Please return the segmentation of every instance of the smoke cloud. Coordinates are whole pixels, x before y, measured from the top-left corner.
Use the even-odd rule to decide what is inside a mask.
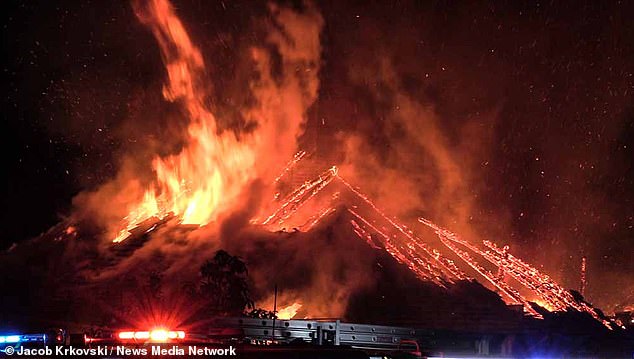
[[[146,166],[136,166],[136,153],[127,154],[117,177],[93,192],[83,193],[76,198],[78,217],[91,219],[107,231],[102,247],[107,256],[115,230],[124,217],[130,223],[124,234],[152,215],[162,217],[161,201],[167,196],[176,196],[176,209],[181,195],[190,201],[182,212],[177,212],[185,224],[190,222],[187,217],[193,203],[215,213],[191,222],[205,226],[199,229],[184,230],[173,221],[153,232],[145,243],[128,257],[114,260],[116,265],[96,270],[87,269],[84,273],[93,283],[111,283],[129,273],[151,271],[159,262],[162,281],[173,291],[178,291],[181,284],[188,279],[196,278],[199,266],[219,249],[227,249],[233,254],[244,256],[249,266],[257,268],[252,272],[255,296],[266,304],[274,285],[268,278],[275,268],[258,258],[298,258],[287,265],[292,269],[311,262],[307,246],[294,247],[289,240],[283,246],[274,239],[275,235],[256,229],[248,229],[250,220],[273,198],[273,180],[297,150],[297,143],[304,130],[308,110],[317,100],[321,62],[320,36],[324,21],[315,6],[307,1],[299,10],[272,4],[268,5],[269,17],[253,22],[254,29],[263,32],[262,42],[240,48],[236,55],[240,64],[238,77],[247,81],[232,86],[230,92],[241,86],[247,93],[239,110],[239,119],[218,117],[231,114],[219,104],[210,103],[224,89],[212,88],[206,62],[215,58],[204,56],[191,39],[169,2],[158,1],[134,2],[134,8],[140,21],[150,29],[158,42],[167,76],[163,92],[164,99],[180,108],[180,116],[174,116],[172,120],[185,122],[188,127],[186,132],[175,132],[181,144],[170,153],[154,155],[151,169]],[[344,273],[343,280],[333,281],[333,272],[311,268],[314,278],[302,285],[296,284],[289,298],[302,294],[314,314],[326,315],[333,299],[337,304],[336,314],[342,314],[348,296],[354,288],[348,281],[364,272],[356,265],[341,264],[333,268]],[[199,203],[189,192],[205,191],[210,182],[212,187],[211,197]],[[333,293],[334,298],[325,298],[317,293]],[[337,251],[333,245],[327,252],[334,255]],[[267,241],[278,244],[268,249]],[[309,240],[299,238],[297,243],[305,243]],[[180,186],[182,181],[188,181],[185,187]],[[281,275],[280,282],[289,282]]]
[[[632,116],[620,112],[632,97],[625,76],[607,71],[621,55],[598,45],[585,52],[597,68],[579,65],[576,45],[585,50],[584,40],[574,30],[555,31],[535,17],[518,15],[530,10],[496,9],[476,4],[455,7],[430,3],[404,2],[399,6],[308,1],[293,7],[275,4],[240,6],[221,12],[220,5],[209,5],[224,32],[206,32],[209,28],[188,20],[200,15],[193,5],[174,6],[163,0],[135,1],[132,7],[162,67],[151,73],[150,85],[134,89],[127,119],[113,132],[122,142],[114,179],[76,196],[72,221],[105,231],[89,254],[115,264],[95,270],[85,263],[79,266],[90,283],[109,282],[132,271],[149,270],[159,261],[163,283],[180,283],[195,276],[202,262],[222,248],[243,257],[249,267],[258,304],[270,308],[274,284],[280,286],[280,305],[303,302],[299,315],[336,316],[344,313],[353,293],[374,286],[373,271],[376,256],[344,229],[342,218],[308,233],[271,233],[251,224],[275,207],[273,180],[301,146],[313,155],[306,167],[340,165],[340,175],[357,186],[389,214],[413,224],[418,216],[424,216],[474,242],[485,238],[502,245],[569,287],[577,287],[576,269],[582,255],[589,256],[589,299],[609,309],[632,298],[631,261],[623,257],[629,236],[612,228],[632,228],[632,207],[613,201],[629,174],[624,169],[630,158],[605,138],[627,137]],[[143,219],[172,212],[204,227],[177,226],[174,220],[154,231],[128,258],[110,253],[112,239],[126,233]],[[610,92],[585,98],[587,89],[602,88],[596,79],[609,72]],[[559,57],[551,54],[551,47],[568,44],[570,54]]]

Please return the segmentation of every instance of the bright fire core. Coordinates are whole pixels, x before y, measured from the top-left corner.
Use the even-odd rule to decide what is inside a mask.
[[[152,184],[144,191],[138,194],[138,199],[129,205],[129,211],[122,226],[117,232],[114,242],[120,242],[128,236],[129,231],[145,220],[152,217],[163,218],[170,214],[175,214],[184,224],[198,224],[202,225],[214,220],[223,206],[233,202],[244,186],[253,176],[254,152],[248,138],[239,142],[234,133],[230,131],[219,133],[215,116],[205,105],[205,65],[200,51],[191,41],[181,22],[175,14],[171,5],[165,0],[154,0],[136,14],[151,29],[159,43],[163,55],[168,76],[168,80],[163,89],[164,99],[182,104],[188,125],[188,141],[179,153],[163,158],[157,156],[152,162],[155,178]]]

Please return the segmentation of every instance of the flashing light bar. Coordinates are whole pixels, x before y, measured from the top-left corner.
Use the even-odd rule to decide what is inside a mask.
[[[124,331],[118,333],[118,338],[122,340],[149,340],[155,342],[165,342],[169,340],[181,340],[185,338],[185,331],[170,331],[163,329],[156,329],[151,331]]]
[[[9,335],[7,336],[0,336],[0,343],[16,343],[20,341],[20,336],[18,335]]]
[[[10,344],[22,342],[46,342],[46,334],[25,334],[23,335],[6,335],[0,336],[0,344]]]

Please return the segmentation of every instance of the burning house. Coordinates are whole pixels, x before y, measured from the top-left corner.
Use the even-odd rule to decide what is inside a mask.
[[[111,177],[74,196],[72,213],[41,236],[13,244],[0,254],[1,286],[12,294],[2,296],[1,329],[15,334],[0,336],[5,349],[21,343],[63,345],[80,343],[85,346],[156,343],[240,343],[246,354],[257,345],[306,345],[360,349],[360,355],[455,353],[463,355],[532,355],[543,349],[585,354],[595,350],[591,343],[608,343],[617,356],[629,350],[624,314],[610,318],[591,303],[586,269],[592,261],[583,255],[580,292],[568,289],[570,280],[533,260],[540,254],[524,257],[513,231],[502,228],[480,231],[478,224],[511,222],[481,203],[477,168],[489,166],[489,161],[464,160],[469,153],[490,154],[483,144],[494,129],[481,117],[449,132],[441,119],[449,115],[419,99],[440,96],[423,82],[431,76],[400,75],[398,67],[411,68],[408,59],[380,57],[343,76],[363,100],[345,107],[351,122],[367,111],[380,120],[367,124],[359,120],[358,133],[346,134],[346,121],[331,125],[321,97],[334,104],[344,102],[338,82],[322,84],[323,71],[336,79],[341,65],[323,60],[336,34],[318,3],[259,5],[247,28],[207,43],[187,25],[184,15],[168,0],[134,0],[130,9],[139,27],[155,45],[160,64],[161,84],[143,90],[158,110],[141,100],[127,105],[153,119],[151,125],[130,121],[121,131],[131,149],[124,151]],[[363,58],[369,51],[360,45],[349,50]],[[23,328],[58,328],[28,335]],[[365,24],[370,36],[379,38],[377,26]],[[133,134],[155,131],[143,138]],[[461,135],[473,139],[459,144]],[[435,76],[448,70],[442,65]]]

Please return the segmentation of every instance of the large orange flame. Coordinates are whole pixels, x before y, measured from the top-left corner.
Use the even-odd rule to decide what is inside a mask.
[[[281,308],[277,313],[277,318],[280,319],[288,320],[289,319],[293,319],[297,314],[297,313],[302,306],[302,304],[297,302],[285,307]]]
[[[152,162],[154,178],[150,186],[139,189],[139,181],[135,176],[123,186],[127,215],[117,229],[110,228],[116,243],[124,240],[132,229],[147,219],[155,217],[161,219],[172,213],[185,224],[206,224],[215,220],[222,214],[235,207],[239,196],[248,183],[256,178],[262,178],[266,184],[272,181],[296,150],[296,139],[303,130],[306,111],[315,101],[319,84],[320,46],[319,37],[323,22],[322,15],[308,2],[303,13],[272,5],[270,9],[272,16],[266,47],[252,47],[249,52],[254,68],[258,75],[249,85],[254,105],[239,110],[248,122],[256,123],[255,130],[237,135],[231,130],[222,131],[208,105],[209,93],[208,79],[202,54],[192,41],[168,0],[138,0],[134,5],[138,19],[151,30],[159,45],[167,73],[167,80],[163,90],[164,98],[181,106],[188,126],[185,144],[179,153],[164,157],[156,157]],[[282,71],[272,71],[271,48],[282,58]],[[256,159],[256,154],[267,154]]]
[[[161,218],[172,212],[187,224],[205,224],[215,219],[222,210],[223,204],[232,203],[246,183],[254,177],[253,168],[255,157],[252,147],[245,143],[239,142],[234,133],[230,131],[218,132],[216,119],[205,104],[204,75],[205,65],[200,51],[192,42],[169,2],[165,0],[152,0],[137,7],[137,15],[152,31],[160,46],[169,79],[163,89],[163,94],[166,100],[181,103],[189,120],[188,132],[189,140],[179,153],[164,158],[156,157],[152,164],[156,177],[155,183],[148,188],[138,202],[132,205],[121,229],[113,241],[118,242],[124,240],[130,230],[140,222],[153,216]]]

